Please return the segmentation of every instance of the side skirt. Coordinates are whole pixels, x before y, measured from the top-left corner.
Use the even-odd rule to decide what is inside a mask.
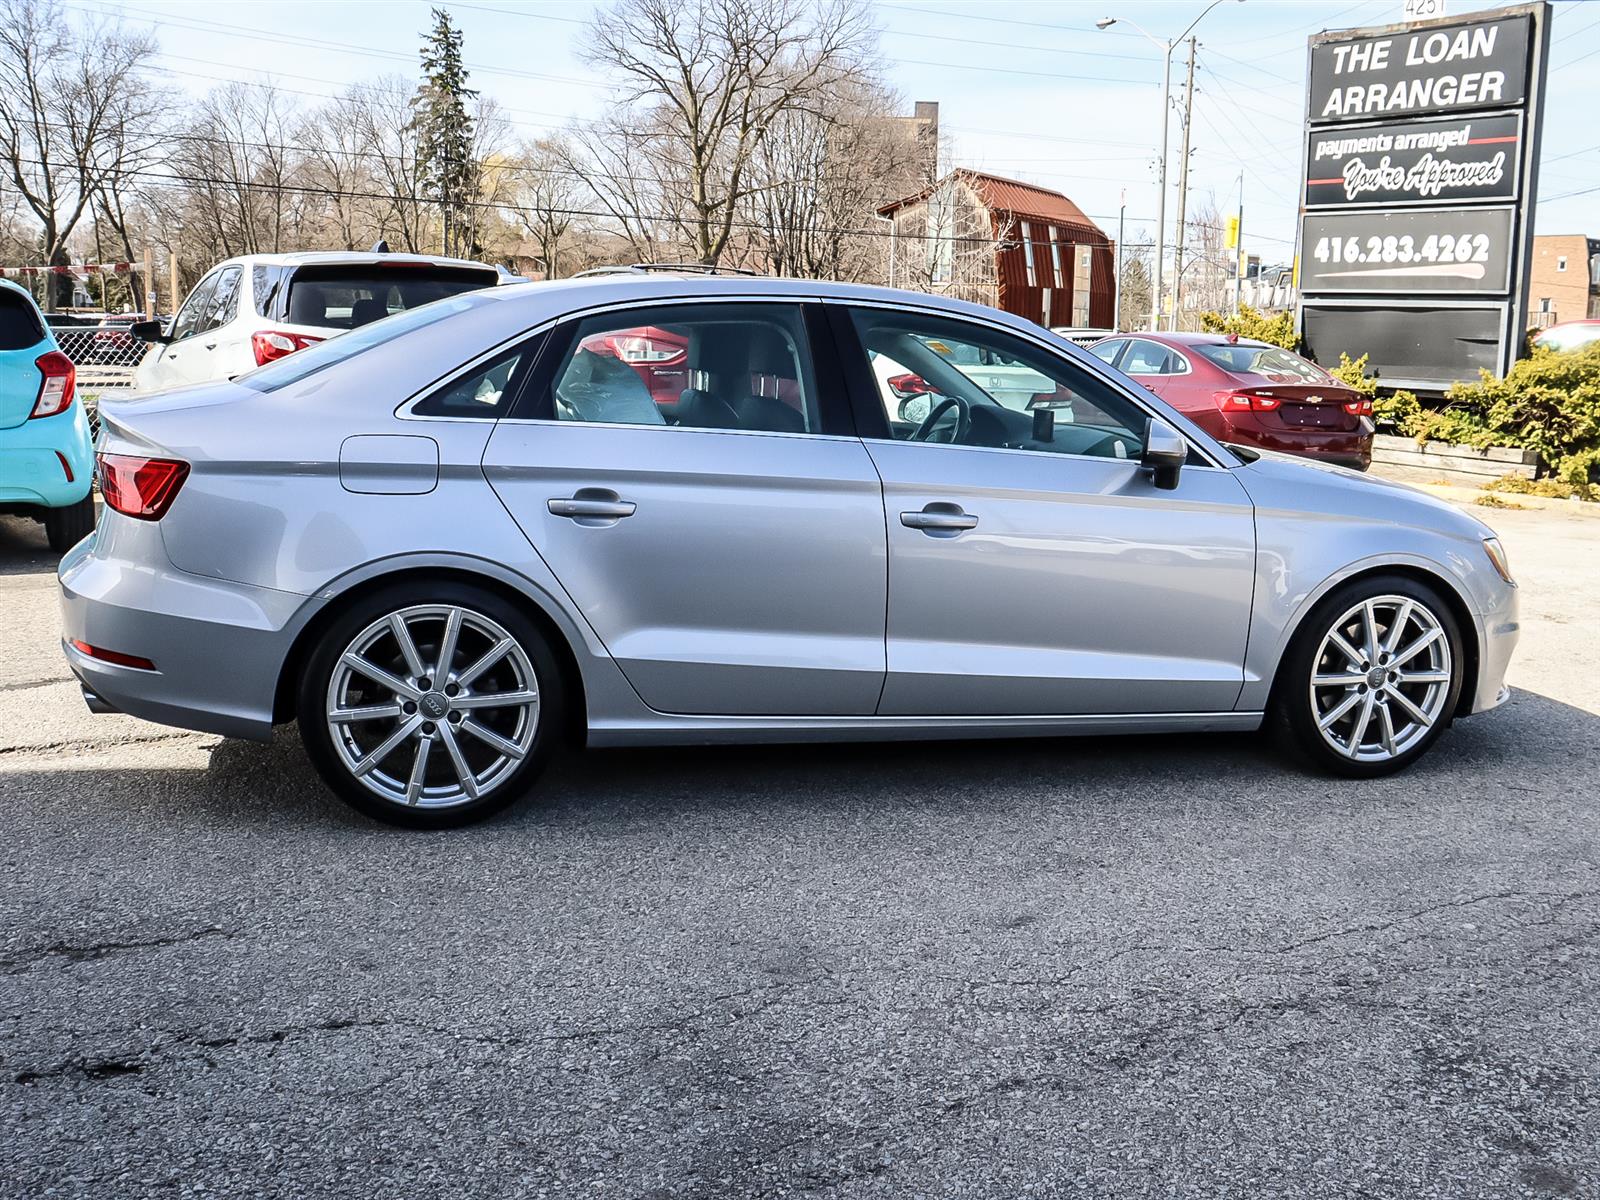
[[[1263,712],[1249,712],[939,717],[872,716],[823,718],[652,714],[649,718],[603,720],[589,724],[587,744],[593,747],[904,740],[942,738],[1008,738],[1180,732],[1249,732],[1262,726]]]

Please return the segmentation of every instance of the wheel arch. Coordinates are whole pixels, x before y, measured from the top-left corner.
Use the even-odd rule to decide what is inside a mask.
[[[1399,576],[1427,586],[1441,594],[1460,630],[1464,658],[1461,690],[1454,716],[1467,715],[1476,692],[1482,650],[1477,631],[1478,623],[1472,608],[1458,583],[1437,568],[1414,561],[1387,561],[1363,564],[1347,573],[1330,578],[1303,602],[1283,636],[1273,670],[1273,679],[1268,701],[1269,707],[1275,702],[1282,677],[1282,668],[1298,638],[1303,634],[1306,620],[1329,595],[1337,589],[1362,580],[1379,576]]]
[[[340,588],[312,613],[295,635],[275,683],[272,717],[274,725],[295,719],[298,685],[302,670],[322,634],[349,608],[375,592],[402,582],[448,581],[476,586],[497,595],[523,612],[545,637],[556,660],[567,697],[568,737],[582,743],[587,729],[587,698],[584,676],[573,642],[573,636],[552,610],[556,606],[539,595],[534,587],[514,582],[499,573],[457,561],[445,563],[408,563],[366,574]]]

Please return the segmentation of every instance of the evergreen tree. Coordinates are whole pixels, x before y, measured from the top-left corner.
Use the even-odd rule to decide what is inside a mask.
[[[477,164],[472,160],[473,122],[465,103],[478,92],[467,87],[467,72],[461,58],[463,36],[444,9],[433,8],[434,25],[421,50],[422,81],[412,102],[412,128],[417,140],[418,174],[425,196],[439,207],[442,223],[442,252],[470,256],[474,251],[474,203],[477,186]]]

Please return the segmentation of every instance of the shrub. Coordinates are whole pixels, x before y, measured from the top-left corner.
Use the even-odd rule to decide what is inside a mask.
[[[1274,317],[1268,317],[1248,305],[1241,305],[1238,314],[1227,315],[1214,311],[1201,312],[1199,319],[1202,331],[1237,335],[1239,337],[1265,342],[1293,351],[1299,348],[1299,340],[1294,329],[1294,316],[1292,312],[1286,312]]]
[[[1392,429],[1403,436],[1412,436],[1423,442],[1431,436],[1431,415],[1412,392],[1400,390],[1386,396],[1378,396],[1378,379],[1366,375],[1367,354],[1353,361],[1342,351],[1339,365],[1329,371],[1332,375],[1373,400],[1373,414],[1375,423],[1381,428]]]
[[[1435,436],[1474,445],[1510,445],[1533,450],[1552,468],[1555,475],[1573,485],[1589,485],[1600,463],[1600,342],[1569,352],[1536,351],[1532,357],[1517,362],[1502,380],[1483,370],[1478,381],[1456,384],[1447,392],[1447,406],[1434,415]]]

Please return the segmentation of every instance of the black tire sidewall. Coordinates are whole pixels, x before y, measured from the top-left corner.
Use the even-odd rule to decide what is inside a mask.
[[[559,667],[543,633],[518,605],[492,590],[453,580],[418,580],[386,587],[363,596],[343,609],[321,634],[306,660],[297,698],[301,740],[313,765],[332,790],[343,800],[367,816],[387,824],[420,829],[443,829],[469,825],[499,812],[524,795],[545,766],[564,728],[564,691]],[[360,631],[380,617],[403,608],[426,604],[448,604],[472,610],[499,623],[518,640],[533,666],[540,697],[538,725],[528,757],[484,796],[462,805],[441,809],[409,808],[372,793],[348,773],[327,728],[324,713],[327,690],[339,656]]]
[[[92,532],[95,527],[95,517],[94,496],[92,491],[81,500],[71,505],[46,510],[43,522],[48,542],[53,552],[63,554]]]
[[[1462,630],[1455,612],[1436,588],[1406,575],[1367,576],[1336,588],[1317,605],[1302,622],[1275,678],[1271,717],[1282,742],[1322,771],[1354,778],[1372,778],[1403,770],[1428,751],[1449,725],[1459,703],[1466,667]],[[1328,745],[1317,728],[1308,686],[1317,651],[1333,620],[1362,600],[1381,595],[1403,595],[1426,605],[1444,630],[1451,656],[1452,679],[1443,709],[1433,728],[1403,754],[1380,763],[1351,760]]]

